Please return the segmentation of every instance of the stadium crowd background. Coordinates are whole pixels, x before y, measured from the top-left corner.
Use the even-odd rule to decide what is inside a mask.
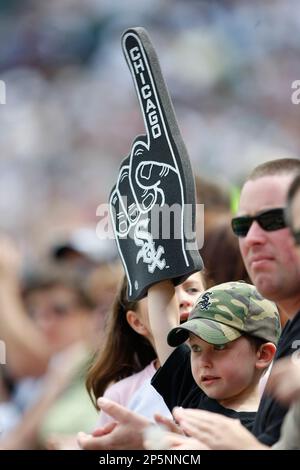
[[[260,162],[275,157],[300,155],[299,124],[300,107],[291,102],[292,83],[300,77],[300,12],[297,0],[151,0],[125,0],[119,1],[97,0],[0,0],[0,79],[6,82],[7,104],[0,106],[0,229],[11,235],[19,244],[27,257],[31,259],[42,253],[54,239],[83,225],[97,226],[96,207],[107,200],[122,158],[128,153],[133,138],[144,129],[130,74],[121,50],[120,36],[127,27],[139,25],[147,29],[154,43],[173,102],[178,120],[195,172],[212,179],[220,185],[239,185],[247,171]]]

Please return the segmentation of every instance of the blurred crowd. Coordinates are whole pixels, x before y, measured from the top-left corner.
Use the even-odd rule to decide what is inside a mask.
[[[147,29],[156,49],[196,177],[197,202],[205,205],[204,221],[198,217],[197,235],[205,266],[203,281],[207,288],[226,281],[250,280],[229,223],[238,198],[239,186],[250,169],[266,160],[300,155],[299,126],[299,108],[291,102],[292,82],[300,78],[300,12],[297,0],[122,0],[113,2],[106,0],[0,0],[0,79],[6,83],[7,101],[0,109],[0,338],[5,345],[6,364],[0,366],[0,446],[9,449],[78,449],[77,431],[92,432],[99,416],[86,390],[86,376],[95,355],[103,345],[103,332],[123,277],[114,242],[96,237],[97,205],[107,202],[121,161],[128,153],[134,136],[145,131],[130,75],[121,50],[120,38],[125,28],[141,25]],[[288,318],[280,311],[282,327]]]
[[[94,426],[97,414],[85,388],[86,374],[94,353],[101,345],[102,332],[106,316],[116,292],[121,273],[121,269],[114,256],[99,258],[100,251],[91,253],[87,239],[79,246],[70,240],[51,249],[48,260],[41,260],[38,266],[24,264],[24,260],[14,244],[8,237],[0,236],[0,319],[1,341],[5,346],[4,350],[5,356],[1,358],[0,381],[0,440],[7,449],[15,449],[58,448],[57,441],[60,437],[60,446],[76,447],[75,435],[83,427],[88,431]]]
[[[128,152],[133,138],[144,129],[132,83],[121,49],[120,36],[127,27],[138,25],[147,29],[155,45],[174,105],[180,127],[196,173],[217,178],[223,183],[238,184],[252,166],[270,158],[299,154],[299,109],[291,101],[291,83],[300,78],[299,55],[299,31],[300,15],[297,0],[202,1],[186,0],[157,0],[150,2],[143,0],[108,1],[104,0],[49,0],[1,0],[0,5],[0,79],[5,81],[7,89],[7,105],[1,106],[0,119],[0,215],[1,225],[19,240],[32,256],[46,248],[50,237],[90,223],[96,224],[96,207],[107,199],[121,160]],[[28,243],[29,239],[34,241],[34,251]]]

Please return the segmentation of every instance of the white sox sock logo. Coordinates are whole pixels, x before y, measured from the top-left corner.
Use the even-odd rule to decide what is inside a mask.
[[[200,309],[203,310],[208,310],[208,309],[212,304],[210,297],[212,294],[211,292],[207,292],[203,295],[202,295],[197,303],[197,305],[200,305]]]
[[[161,270],[165,268],[166,264],[165,258],[161,260],[161,257],[164,253],[164,249],[160,244],[155,250],[155,243],[151,234],[146,231],[148,227],[149,219],[145,219],[138,222],[135,228],[134,237],[135,244],[142,247],[138,252],[136,258],[137,264],[142,257],[143,262],[147,264],[149,273],[153,273],[156,267]]]

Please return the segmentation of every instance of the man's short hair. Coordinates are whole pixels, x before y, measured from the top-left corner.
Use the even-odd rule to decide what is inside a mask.
[[[278,159],[265,162],[265,163],[261,164],[254,169],[247,178],[246,181],[253,180],[266,176],[270,176],[274,175],[300,173],[300,159],[292,158],[281,158],[283,159]]]

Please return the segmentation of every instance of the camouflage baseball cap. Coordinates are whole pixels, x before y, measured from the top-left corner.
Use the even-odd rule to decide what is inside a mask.
[[[211,288],[202,293],[190,315],[188,321],[178,327],[172,329],[168,334],[167,341],[170,346],[178,346],[187,340],[191,332],[210,344],[225,344],[238,338],[244,334],[277,344],[281,331],[279,314],[276,305],[272,302],[262,297],[254,286],[241,281],[236,282],[229,282],[218,285]]]

